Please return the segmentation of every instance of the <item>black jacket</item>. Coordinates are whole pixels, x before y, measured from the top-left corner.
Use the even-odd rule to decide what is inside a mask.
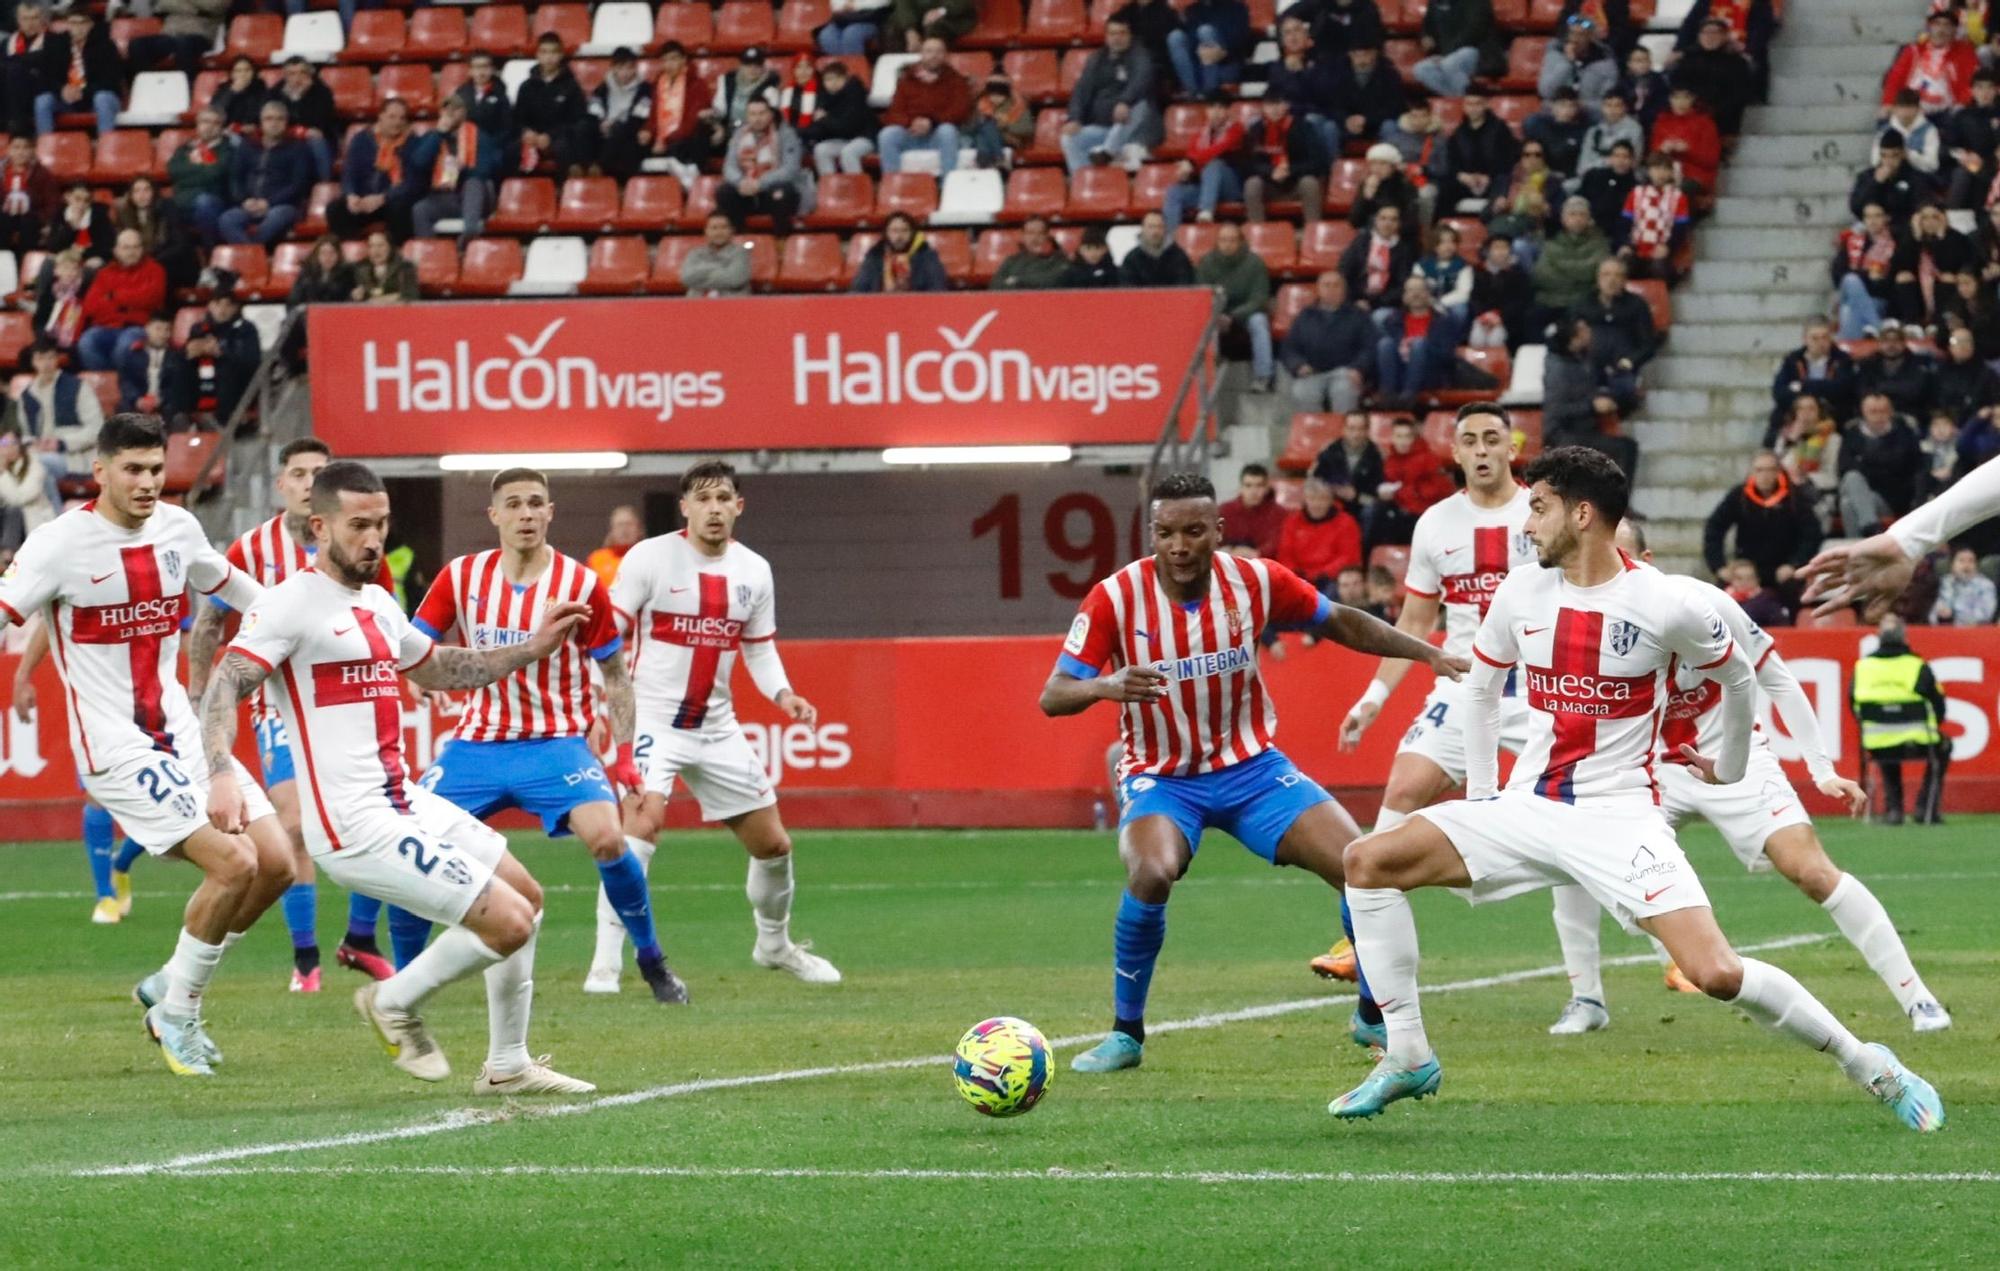
[[[1124,286],[1141,288],[1194,285],[1195,278],[1193,264],[1181,246],[1169,239],[1160,253],[1155,256],[1136,244],[1126,255],[1120,267],[1120,276]]]
[[[1387,37],[1377,0],[1306,0],[1291,11],[1310,22],[1316,55],[1330,63],[1344,62],[1346,52],[1353,47],[1381,48]]]
[[[1929,358],[1909,351],[1893,365],[1879,352],[1859,360],[1856,369],[1856,400],[1877,392],[1887,394],[1896,410],[1917,419],[1925,418],[1931,404],[1934,391],[1935,362]]]
[[[1945,130],[1948,148],[1970,150],[1982,155],[1990,172],[1996,157],[1996,150],[2000,150],[2000,100],[1994,106],[1982,109],[1975,103],[1970,103],[1954,111]]]
[[[513,110],[504,86],[496,76],[487,92],[481,94],[469,80],[455,89],[455,94],[468,105],[468,118],[490,136],[498,139],[509,156],[506,167],[512,168],[517,133]]]
[[[1666,76],[1657,70],[1640,77],[1633,77],[1627,72],[1621,72],[1618,86],[1632,101],[1632,112],[1640,121],[1649,135],[1653,124],[1658,115],[1666,109],[1669,92],[1669,84]],[[1644,155],[1634,156],[1643,161]]]
[[[1954,420],[1961,422],[1980,409],[2000,403],[2000,378],[1985,362],[1978,359],[1975,352],[1974,360],[1963,363],[1947,358],[1941,359],[1934,378],[1933,409],[1949,411]]]
[[[1837,469],[1842,476],[1857,470],[1897,517],[1907,513],[1914,505],[1920,481],[1927,467],[1916,429],[1907,418],[1899,417],[1882,437],[1871,437],[1858,419],[1843,430]],[[1864,536],[1874,531],[1873,527],[1844,527],[1851,536]]]
[[[1325,177],[1331,165],[1331,157],[1326,153],[1318,130],[1302,118],[1290,117],[1284,140],[1284,148],[1291,181],[1306,176]],[[1245,163],[1243,174],[1247,177],[1270,177],[1275,163],[1265,148],[1269,122],[1260,117],[1249,125],[1240,153]]]
[[[1566,125],[1555,118],[1551,112],[1541,111],[1529,117],[1523,124],[1523,139],[1541,142],[1548,167],[1565,177],[1573,176],[1578,167],[1585,134],[1593,123],[1581,113]]]
[[[1317,114],[1325,116],[1344,115],[1340,110],[1340,83],[1337,71],[1326,62],[1315,58],[1309,51],[1303,65],[1294,70],[1282,58],[1267,65],[1266,94],[1284,99],[1290,103],[1295,115]]]
[[[1877,178],[1875,167],[1863,168],[1856,177],[1850,193],[1849,208],[1855,219],[1860,219],[1866,206],[1873,203],[1882,205],[1889,215],[1891,225],[1904,227],[1920,203],[1936,197],[1936,185],[1930,178],[1904,162],[1893,176],[1885,181]]]
[[[1475,270],[1469,312],[1474,316],[1493,311],[1499,312],[1507,332],[1510,351],[1529,340],[1528,315],[1533,303],[1533,285],[1527,271],[1516,264],[1496,274],[1482,263]]]
[[[341,136],[332,90],[316,77],[297,100],[290,99],[281,86],[272,92],[271,99],[284,102],[289,110],[292,123],[319,132],[331,141]]]
[[[109,92],[123,96],[125,85],[124,62],[110,33],[108,23],[100,21],[94,23],[83,48],[83,63],[86,97],[73,108],[80,111],[91,110],[88,94]],[[67,81],[70,40],[64,36],[63,61],[47,63],[55,72],[47,86],[48,91],[56,91]]]
[[[1404,171],[1399,166],[1378,186],[1374,197],[1365,197],[1360,189],[1356,190],[1354,201],[1347,218],[1349,223],[1357,229],[1366,229],[1372,227],[1375,214],[1381,207],[1392,205],[1400,209],[1402,229],[1407,233],[1413,233],[1418,225],[1417,214],[1418,197],[1417,190]]]
[[[1379,449],[1372,441],[1368,442],[1358,458],[1351,463],[1340,440],[1336,439],[1324,448],[1315,459],[1310,475],[1332,486],[1351,486],[1356,492],[1356,499],[1347,505],[1350,511],[1364,501],[1372,501],[1379,486],[1384,483],[1384,466]]]
[[[1816,379],[1808,375],[1806,349],[1802,346],[1785,356],[1774,375],[1772,390],[1774,409],[1771,419],[1774,430],[1788,416],[1794,401],[1801,395],[1820,397],[1826,404],[1830,418],[1838,420],[1850,417],[1858,405],[1855,362],[1850,355],[1836,345],[1830,350],[1825,377]]]
[[[1581,179],[1577,193],[1590,203],[1594,222],[1609,240],[1616,241],[1627,228],[1623,213],[1627,197],[1638,182],[1636,171],[1620,174],[1607,165],[1594,168]]]
[[[566,66],[553,80],[546,79],[538,72],[530,74],[517,91],[513,111],[515,131],[546,132],[553,137],[574,128],[587,119],[587,98],[570,68]]]
[[[1506,56],[1498,33],[1492,0],[1428,0],[1420,32],[1435,43],[1435,52],[1441,56],[1470,46],[1479,50],[1478,74],[1487,77],[1497,76],[1506,69]]]
[[[1731,136],[1740,130],[1744,110],[1755,95],[1753,71],[1745,57],[1725,47],[1711,52],[1696,45],[1683,51],[1671,77],[1675,85],[1688,87],[1710,110],[1722,135]]]
[[[1359,370],[1367,380],[1373,378],[1376,345],[1380,334],[1371,318],[1350,303],[1332,311],[1315,304],[1301,311],[1294,319],[1277,354],[1280,362],[1295,375],[1322,373],[1337,369]]]
[[[856,77],[850,76],[839,92],[819,91],[818,115],[800,137],[808,149],[819,142],[830,140],[848,140],[858,137],[873,137],[878,126],[876,114],[868,104],[868,90]]]
[[[1384,57],[1379,59],[1365,84],[1355,73],[1351,63],[1336,65],[1333,78],[1333,101],[1343,134],[1347,133],[1346,118],[1359,114],[1365,120],[1362,135],[1367,138],[1376,138],[1384,124],[1396,119],[1407,109],[1405,89],[1397,71]]]
[[[1479,126],[1465,120],[1452,132],[1439,156],[1439,177],[1473,173],[1491,176],[1495,183],[1489,193],[1497,196],[1505,187],[1519,158],[1520,143],[1507,124],[1490,112]]]
[[[1360,233],[1342,254],[1338,268],[1347,283],[1349,296],[1355,301],[1371,308],[1400,307],[1402,285],[1418,260],[1417,234],[1412,233],[1399,234],[1396,245],[1389,250],[1389,263],[1385,283],[1380,291],[1372,292],[1367,289],[1368,258],[1373,231]]]
[[[1629,291],[1622,292],[1607,306],[1594,291],[1573,312],[1573,316],[1589,323],[1592,328],[1592,357],[1599,367],[1608,367],[1623,359],[1629,359],[1634,369],[1644,366],[1658,351],[1659,340],[1648,303],[1641,297]]]
[[[1748,498],[1745,483],[1726,493],[1706,520],[1703,538],[1704,558],[1710,573],[1719,573],[1731,555],[1725,551],[1725,541],[1731,530],[1735,530],[1734,555],[1752,561],[1757,567],[1760,579],[1766,587],[1777,585],[1776,570],[1779,565],[1803,566],[1818,550],[1823,534],[1808,491],[1793,487],[1783,497],[1767,506]]]
[[[208,105],[222,114],[226,126],[239,132],[254,133],[258,127],[262,105],[273,96],[271,88],[260,79],[255,78],[246,89],[239,92],[226,83],[215,91]]]
[[[1171,34],[1183,28],[1180,14],[1168,0],[1153,0],[1149,4],[1133,1],[1112,12],[1110,19],[1125,22],[1131,29],[1135,42],[1153,55],[1156,65],[1165,66],[1169,64],[1168,39]]]
[[[1122,284],[1119,268],[1108,252],[1095,266],[1088,263],[1079,254],[1070,260],[1062,280],[1062,286],[1067,289],[1117,288]]]

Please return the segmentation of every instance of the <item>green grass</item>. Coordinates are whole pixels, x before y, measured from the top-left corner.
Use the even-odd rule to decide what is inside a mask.
[[[285,994],[289,946],[275,912],[230,956],[206,1007],[229,1062],[214,1081],[174,1079],[156,1057],[125,994],[168,951],[191,870],[142,861],[136,914],[113,929],[88,926],[84,863],[74,845],[0,848],[0,1265],[333,1266],[389,1261],[462,1265],[935,1265],[980,1257],[1036,1265],[1604,1265],[1987,1264],[1999,1226],[1994,1182],[1385,1181],[1008,1178],[995,1172],[1394,1172],[1983,1171],[1995,1169],[1994,822],[1960,818],[1942,830],[1825,827],[1834,856],[1870,882],[1902,927],[1920,969],[1958,1017],[1954,1032],[1916,1039],[1858,955],[1840,940],[1772,952],[1865,1037],[1886,1040],[1945,1093],[1951,1124],[1940,1136],[1912,1135],[1815,1057],[1713,1003],[1666,994],[1650,964],[1609,971],[1613,1029],[1562,1043],[1543,1034],[1561,1002],[1560,976],[1429,998],[1425,1014],[1446,1065],[1442,1097],[1360,1125],[1333,1122],[1324,1104],[1364,1074],[1366,1059],[1343,1040],[1345,1005],[1155,1036],[1140,1071],[1086,1079],[1061,1067],[1047,1100],[1027,1118],[990,1122],[956,1099],[943,1063],[687,1093],[557,1117],[519,1114],[424,1137],[247,1157],[227,1176],[78,1177],[71,1171],[414,1125],[463,1109],[484,1048],[484,995],[474,983],[447,988],[427,1013],[457,1073],[426,1087],[391,1068],[350,1008],[354,975],[330,966],[318,998]],[[674,836],[653,868],[666,946],[695,994],[691,1009],[660,1009],[639,995],[585,997],[595,874],[579,848],[521,836],[515,848],[552,892],[540,952],[533,1047],[612,1094],[702,1079],[944,1054],[966,1026],[992,1013],[1021,1014],[1055,1037],[1091,1032],[1108,1020],[1110,922],[1121,878],[1108,835],[1050,833],[804,833],[795,928],[844,969],[845,985],[817,990],[752,966],[741,851],[713,833]],[[1151,1009],[1154,1022],[1336,993],[1304,971],[1334,926],[1331,894],[1316,881],[1267,868],[1218,837],[1177,893]],[[1557,954],[1543,896],[1472,911],[1445,895],[1418,901],[1427,986],[1550,965]],[[1828,918],[1779,879],[1747,877],[1704,827],[1683,836],[1738,944],[1833,929]],[[744,1168],[973,1171],[975,1178],[727,1177]],[[413,1167],[675,1167],[691,1174],[420,1174]],[[322,942],[337,942],[345,900],[322,887]],[[1606,956],[1644,951],[1606,924]]]

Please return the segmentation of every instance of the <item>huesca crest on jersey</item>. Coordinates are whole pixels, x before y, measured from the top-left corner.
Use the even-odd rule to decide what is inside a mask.
[[[1609,629],[1610,646],[1615,654],[1623,656],[1629,653],[1638,641],[1641,633],[1639,628],[1630,622],[1619,620],[1612,623]]]
[[[177,549],[168,549],[163,553],[164,559],[164,570],[170,579],[179,575],[181,566],[181,555]]]
[[[735,586],[735,592],[737,603],[741,606],[746,608],[751,604],[752,587],[748,584],[740,583]]]

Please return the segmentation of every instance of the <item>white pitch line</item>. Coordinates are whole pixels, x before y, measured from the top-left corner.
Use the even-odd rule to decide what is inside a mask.
[[[1076,1169],[1054,1166],[1043,1169],[1002,1169],[759,1167],[680,1165],[513,1165],[493,1166],[405,1165],[363,1166],[224,1166],[175,1170],[172,1176],[206,1178],[288,1176],[331,1177],[413,1176],[483,1178],[607,1177],[721,1179],[1126,1183],[1155,1182],[1210,1185],[1269,1184],[1538,1185],[1716,1183],[1785,1183],[1888,1184],[2000,1183],[2000,1172],[1632,1171],[1394,1171],[1375,1173],[1344,1171],[1171,1171]]]
[[[97,1167],[70,1171],[73,1177],[113,1177],[178,1172],[234,1161],[295,1153],[419,1139],[501,1121],[573,1116],[718,1090],[781,1084],[818,1078],[876,1073],[947,1064],[947,1056],[932,1054],[898,1059],[813,1067],[671,1083],[572,1103],[485,1110],[460,1109],[432,1119],[403,1126],[315,1138],[247,1145],[177,1156],[161,1161]],[[1207,1029],[1351,1003],[1355,996],[1346,994],[1291,1000],[1148,1025],[1148,1035]],[[1486,989],[1565,974],[1564,966],[1557,964],[1423,987],[1425,995]],[[1826,933],[1802,933],[1740,947],[1739,952],[1758,952],[1820,942],[1830,938]],[[1101,1031],[1052,1039],[1050,1046],[1058,1051],[1101,1040]],[[1604,959],[1604,966],[1651,965],[1656,959],[1651,953]]]

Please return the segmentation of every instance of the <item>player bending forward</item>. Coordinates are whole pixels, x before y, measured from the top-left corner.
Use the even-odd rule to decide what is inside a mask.
[[[1266,861],[1309,869],[1338,890],[1342,885],[1341,852],[1358,830],[1338,803],[1275,748],[1276,713],[1257,668],[1258,635],[1268,625],[1299,628],[1360,651],[1423,661],[1444,678],[1457,679],[1466,663],[1359,611],[1334,604],[1278,562],[1218,554],[1222,528],[1211,482],[1191,473],[1160,478],[1148,495],[1155,556],[1132,563],[1096,585],[1085,599],[1039,701],[1048,716],[1074,715],[1103,699],[1121,704],[1120,851],[1129,878],[1114,925],[1114,1023],[1108,1038],[1071,1062],[1077,1072],[1101,1072],[1137,1067],[1142,1061],[1146,999],[1163,941],[1169,892],[1190,866],[1206,828],[1222,829]],[[1349,1029],[1363,1041],[1363,1022],[1357,1014]]]
[[[576,835],[592,854],[609,900],[635,945],[639,967],[658,1002],[685,1002],[686,991],[668,966],[655,938],[645,872],[623,837],[617,797],[587,738],[594,714],[590,664],[602,669],[605,703],[619,757],[610,772],[623,787],[637,791],[643,782],[631,759],[634,728],[633,692],[609,595],[594,572],[546,544],[555,509],[544,474],[517,467],[495,474],[488,513],[503,546],[454,559],[439,573],[413,622],[424,635],[471,649],[502,648],[529,640],[545,608],[562,601],[586,604],[590,618],[548,660],[524,667],[471,696],[454,734],[420,780],[424,787],[482,820],[509,806],[537,815],[550,836]],[[392,907],[389,919],[397,966],[405,966],[423,950],[431,930],[429,920]]]
[[[1654,737],[1678,661],[1721,684],[1720,754],[1712,758],[1685,747],[1681,755],[1709,781],[1740,781],[1748,759],[1754,705],[1752,669],[1711,607],[1616,550],[1612,537],[1627,505],[1627,478],[1608,457],[1583,447],[1561,447],[1541,455],[1526,469],[1532,499],[1528,527],[1542,567],[1517,569],[1499,588],[1476,636],[1467,696],[1467,800],[1426,808],[1391,830],[1368,835],[1349,846],[1345,861],[1359,952],[1386,1018],[1388,1050],[1368,1078],[1328,1106],[1338,1118],[1374,1116],[1393,1100],[1436,1094],[1442,1075],[1418,1011],[1416,922],[1406,892],[1429,885],[1461,888],[1475,904],[1569,881],[1580,885],[1624,923],[1653,935],[1699,988],[1835,1059],[1845,1072],[1919,1132],[1942,1128],[1945,1112],[1936,1091],[1880,1044],[1863,1044],[1787,972],[1732,951],[1660,808],[1652,771]],[[1507,789],[1497,791],[1497,729],[1500,686],[1521,665],[1531,713],[1530,738]]]
[[[698,800],[702,819],[726,823],[749,853],[747,892],[757,932],[752,958],[757,965],[784,970],[809,983],[834,984],[842,977],[832,964],[789,936],[793,892],[792,844],[776,807],[777,795],[734,714],[730,678],[740,651],[757,688],[793,721],[811,726],[817,718],[813,705],[791,689],[775,645],[775,593],[769,563],[732,537],[744,503],[734,467],[716,460],[691,467],[680,481],[680,507],[686,529],[641,541],[624,556],[610,598],[632,645],[632,673],[638,716],[636,745],[620,758],[636,760],[646,775],[644,796],[626,806],[626,843],[644,864],[650,862],[676,775]],[[585,988],[591,993],[616,993],[625,934],[616,909],[600,887],[596,950]]]
[[[320,470],[313,489],[311,526],[318,548],[316,567],[294,573],[251,606],[202,699],[203,738],[210,769],[209,817],[219,829],[232,829],[243,820],[242,794],[230,765],[239,700],[271,678],[297,766],[307,843],[320,869],[341,885],[453,927],[405,969],[359,988],[354,1001],[401,1069],[427,1082],[447,1077],[451,1069],[416,1010],[443,985],[483,969],[488,993],[490,1049],[473,1094],[586,1093],[595,1088],[530,1058],[526,1043],[542,891],[494,831],[408,779],[402,744],[400,675],[435,690],[479,688],[547,656],[568,639],[588,609],[580,604],[555,603],[527,641],[485,651],[440,646],[409,624],[389,593],[374,584],[390,519],[389,499],[379,478],[363,464],[339,460]]]
[[[1465,478],[1465,489],[1422,513],[1413,532],[1405,588],[1407,595],[1396,626],[1424,640],[1435,630],[1441,608],[1445,619],[1445,651],[1453,657],[1470,658],[1473,636],[1500,582],[1513,567],[1532,559],[1534,550],[1525,533],[1529,495],[1512,474],[1513,430],[1503,406],[1474,402],[1457,411],[1453,455]],[[1399,743],[1373,830],[1386,830],[1465,782],[1464,687],[1456,681],[1439,679]],[[1353,749],[1413,663],[1402,659],[1383,659],[1363,695],[1348,712],[1339,734],[1342,749]],[[1499,744],[1518,755],[1527,733],[1526,708],[1511,679],[1503,696]],[[1351,917],[1345,905],[1342,914],[1348,937],[1309,964],[1321,977],[1355,980]]]
[[[1754,731],[1744,780],[1728,785],[1707,784],[1681,753],[1682,745],[1713,756],[1722,748],[1723,713],[1718,683],[1682,667],[1670,687],[1659,740],[1657,777],[1663,812],[1673,825],[1697,815],[1715,826],[1738,859],[1752,872],[1775,870],[1826,911],[1891,993],[1917,1033],[1949,1029],[1952,1019],[1922,982],[1885,908],[1861,880],[1838,869],[1826,855],[1808,815],[1760,729]],[[1865,790],[1837,775],[1826,752],[1811,703],[1775,647],[1775,643],[1726,592],[1692,577],[1664,575],[1665,582],[1718,612],[1735,643],[1754,668],[1756,680],[1800,748],[1815,788],[1858,812],[1867,806]],[[1573,994],[1550,1032],[1558,1035],[1591,1031],[1608,1025],[1599,962],[1599,907],[1586,890],[1575,885],[1553,888],[1556,926]],[[1615,544],[1629,556],[1651,563],[1641,528],[1629,518],[1620,525]],[[1700,992],[1669,962],[1667,984],[1684,992]]]
[[[198,724],[176,668],[188,589],[243,605],[257,598],[257,585],[212,548],[193,515],[159,500],[166,460],[161,423],[150,415],[118,414],[99,431],[92,471],[101,494],[31,533],[0,584],[0,620],[21,623],[46,608],[58,669],[67,693],[72,752],[86,792],[150,854],[192,861],[206,876],[187,903],[176,951],[163,968],[140,983],[133,995],[146,1010],[145,1026],[171,1071],[181,1075],[209,1076],[222,1057],[200,1018],[203,995],[224,953],[291,883],[290,847],[267,799],[225,749],[216,765],[236,795],[237,817],[228,827],[212,827],[201,812],[210,771],[191,757]]]

